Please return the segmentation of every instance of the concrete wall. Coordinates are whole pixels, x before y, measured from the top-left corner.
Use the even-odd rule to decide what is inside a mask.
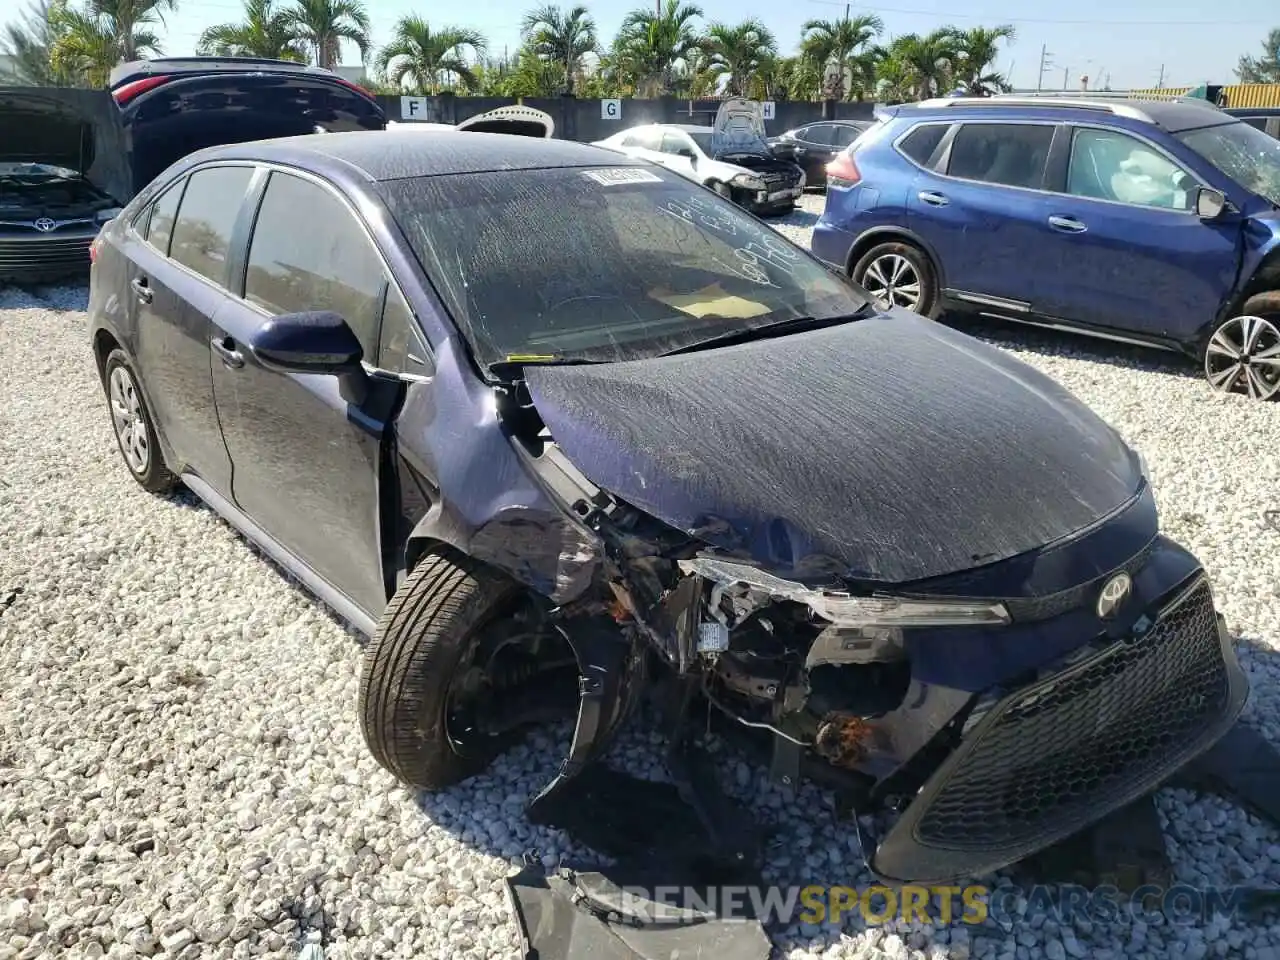
[[[548,112],[556,122],[556,138],[590,142],[635,125],[654,122],[711,125],[720,101],[691,101],[674,99],[602,101],[560,97],[556,98],[522,98],[525,105]],[[511,98],[461,97],[445,94],[440,96],[412,97],[382,96],[378,98],[390,120],[420,121],[455,124],[471,116],[517,102]],[[872,103],[778,101],[773,104],[773,118],[765,120],[767,132],[772,135],[821,119],[872,119]]]

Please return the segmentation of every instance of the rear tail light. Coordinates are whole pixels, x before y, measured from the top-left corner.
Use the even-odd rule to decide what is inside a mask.
[[[861,176],[850,152],[846,151],[840,154],[827,165],[826,169],[829,185],[842,186],[850,186],[859,182]]]
[[[167,82],[171,77],[164,75],[156,75],[133,81],[122,86],[113,91],[112,95],[119,106],[123,106],[138,96]]]
[[[88,250],[89,260],[91,264],[95,263],[97,258],[102,240],[102,235],[101,231],[93,240],[89,246]]]

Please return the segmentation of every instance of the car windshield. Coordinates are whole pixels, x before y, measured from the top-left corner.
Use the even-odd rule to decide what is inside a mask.
[[[1227,124],[1187,131],[1178,135],[1184,143],[1242,186],[1280,207],[1280,141],[1243,122]]]
[[[378,190],[483,367],[506,362],[618,361],[651,357],[732,331],[803,317],[841,317],[857,312],[869,299],[862,290],[833,273],[771,229],[700,186],[656,167],[633,166],[490,172],[384,181]]]

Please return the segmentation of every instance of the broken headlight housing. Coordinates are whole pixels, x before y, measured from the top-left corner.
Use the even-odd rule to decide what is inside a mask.
[[[735,176],[730,181],[731,185],[737,187],[748,190],[757,191],[765,189],[765,185],[764,181],[755,175],[743,173]]]
[[[962,626],[1001,626],[1009,623],[1011,618],[1004,604],[997,601],[938,598],[916,598],[887,595],[860,596],[810,587],[775,576],[754,566],[706,557],[680,561],[680,569],[687,574],[697,575],[717,585],[717,589],[746,588],[748,594],[763,594],[766,598],[785,599],[806,605],[815,615],[835,626],[862,627],[878,626],[904,628]]]

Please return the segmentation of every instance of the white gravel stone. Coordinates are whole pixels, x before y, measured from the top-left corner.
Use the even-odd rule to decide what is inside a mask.
[[[400,956],[512,957],[516,944],[500,881],[527,852],[551,862],[583,853],[560,833],[528,824],[521,808],[556,769],[568,726],[541,731],[495,763],[491,773],[443,794],[415,798],[370,759],[355,721],[358,639],[188,494],[156,499],[137,488],[120,464],[88,349],[84,286],[0,290],[0,835],[0,960],[61,955],[128,957],[297,957],[304,944],[322,945],[328,958]],[[1280,486],[1280,407],[1213,395],[1188,364],[1126,347],[964,321],[961,325],[1044,370],[1088,402],[1147,456],[1166,532],[1196,552],[1209,570],[1254,689],[1246,717],[1280,743],[1280,525],[1267,522]],[[1265,956],[1275,931],[1232,918],[1204,929],[1125,922],[1066,931],[1052,922],[946,929],[897,923],[869,928],[850,913],[843,924],[773,930],[778,954],[787,958]],[[869,884],[851,829],[828,823],[829,797],[807,784],[793,801],[767,782],[762,770],[725,754],[725,783],[779,830],[765,878],[778,884]],[[1157,798],[1180,883],[1280,882],[1280,834],[1226,802],[1168,789]],[[660,777],[661,742],[637,723],[618,742],[614,762]],[[781,232],[804,243],[824,200],[809,194],[795,213],[771,222]]]

